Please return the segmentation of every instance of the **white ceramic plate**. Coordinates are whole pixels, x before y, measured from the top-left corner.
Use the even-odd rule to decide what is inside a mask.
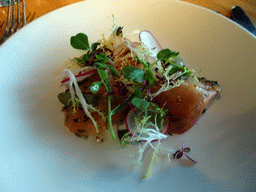
[[[0,99],[1,112],[0,117],[0,191],[132,191],[251,191],[256,190],[256,162],[256,114],[255,80],[256,70],[256,38],[231,21],[211,11],[183,2],[167,0],[89,0],[84,2],[71,5],[50,13],[29,24],[14,35],[0,47],[0,80],[1,84]],[[69,38],[79,32],[85,32],[92,42],[100,39],[102,33],[110,34],[111,20],[112,13],[118,18],[118,23],[124,26],[124,31],[130,33],[136,29],[148,29],[156,36],[163,47],[169,47],[180,52],[188,66],[198,71],[203,68],[202,75],[219,82],[224,91],[220,99],[215,102],[200,120],[199,124],[186,133],[178,137],[171,137],[162,144],[178,149],[182,141],[192,149],[190,156],[198,161],[196,165],[190,164],[185,160],[168,162],[164,156],[159,159],[154,168],[152,177],[145,181],[140,181],[148,166],[147,159],[152,151],[147,151],[145,163],[140,168],[131,166],[132,155],[137,149],[136,144],[125,149],[116,149],[118,141],[107,140],[104,144],[97,145],[77,137],[69,132],[67,128],[63,126],[63,114],[56,96],[63,88],[59,87],[59,79],[64,63],[67,59],[79,54],[69,46]]]

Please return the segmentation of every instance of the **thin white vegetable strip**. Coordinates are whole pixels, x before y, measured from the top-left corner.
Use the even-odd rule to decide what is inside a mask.
[[[72,101],[74,105],[74,99],[75,95],[73,85],[74,85],[76,89],[76,93],[86,114],[92,121],[95,127],[97,132],[99,132],[98,130],[98,126],[96,122],[91,115],[88,109],[89,107],[90,109],[90,105],[87,104],[79,87],[75,77],[73,73],[68,69],[64,69],[63,71],[63,75],[66,76],[66,75],[69,76],[70,80],[69,86],[72,100]]]
[[[75,74],[73,73],[78,73],[83,71],[84,73],[80,75],[76,75],[75,77],[77,82],[81,81],[91,76],[94,72],[95,71],[96,71],[93,67],[89,66],[90,67],[85,67],[78,69],[75,70],[71,73]],[[70,79],[65,79],[60,82],[63,84],[68,84],[68,83]]]

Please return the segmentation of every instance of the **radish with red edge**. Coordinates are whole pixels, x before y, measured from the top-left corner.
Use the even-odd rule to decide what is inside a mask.
[[[123,136],[122,141],[123,143],[127,142],[138,141],[142,141],[144,142],[139,144],[139,157],[137,161],[138,164],[141,164],[143,160],[143,155],[147,147],[150,146],[154,151],[152,155],[151,163],[150,164],[148,168],[148,170],[143,180],[146,179],[151,176],[151,171],[153,167],[154,163],[154,162],[157,158],[158,153],[162,150],[168,151],[161,146],[161,140],[166,139],[167,139],[167,135],[164,135],[167,133],[169,122],[167,117],[165,115],[164,120],[164,121],[161,127],[159,129],[159,124],[162,124],[157,121],[157,115],[154,111],[150,110],[141,110],[137,108],[133,108],[128,114],[126,120],[126,124],[127,128],[129,131],[129,133]],[[133,135],[129,136],[128,134],[131,133]]]
[[[83,80],[87,78],[93,74],[95,71],[96,73],[96,69],[95,69],[92,67],[91,66],[89,70],[87,69],[88,71],[83,72],[77,75],[75,75],[76,81],[78,82]],[[71,78],[67,78],[63,80],[62,79],[61,84],[65,84],[67,85],[69,83],[70,79]]]
[[[126,118],[126,126],[128,130],[133,136],[137,140],[146,142],[148,141],[153,142],[158,140],[159,139],[166,139],[167,137],[166,135],[168,131],[169,121],[168,117],[164,115],[164,121],[161,127],[160,126],[159,128],[160,124],[159,120],[157,120],[157,115],[154,111],[150,110],[148,110],[146,116],[144,111],[137,108],[132,108],[129,112]]]
[[[156,56],[159,51],[163,49],[162,48],[158,41],[156,39],[150,31],[144,30],[140,32],[139,37],[140,41],[147,47],[148,47],[151,52]]]
[[[149,49],[152,54],[151,56],[155,59],[156,59],[157,53],[162,50],[162,46],[160,44],[150,31],[146,30],[144,30],[140,32],[139,37],[140,40],[145,46],[149,48]],[[176,57],[171,60],[176,64],[184,67],[185,65],[182,58],[179,56]]]

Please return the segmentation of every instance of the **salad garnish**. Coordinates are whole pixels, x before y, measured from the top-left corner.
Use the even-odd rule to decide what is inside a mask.
[[[188,153],[191,151],[189,147],[184,147],[184,144],[183,144],[181,149],[176,151],[173,155],[173,158],[176,159],[180,159],[183,155],[183,154],[191,161],[195,163],[197,163],[197,162],[188,156]]]
[[[63,69],[64,79],[60,82],[68,89],[58,95],[60,102],[64,105],[63,110],[65,113],[65,123],[77,136],[87,138],[90,136],[95,136],[96,140],[101,142],[105,139],[100,138],[109,131],[112,139],[116,139],[116,132],[114,124],[125,123],[123,118],[125,115],[126,129],[116,131],[123,147],[132,142],[138,142],[139,147],[137,165],[141,164],[143,160],[143,155],[147,147],[153,148],[152,160],[144,179],[149,177],[154,164],[160,152],[164,152],[168,158],[172,154],[173,159],[179,159],[184,155],[190,160],[196,163],[196,161],[189,157],[190,148],[182,146],[182,148],[178,150],[163,147],[162,142],[168,138],[167,133],[170,135],[183,133],[196,124],[198,119],[205,109],[206,105],[216,94],[221,92],[217,81],[209,81],[204,78],[198,78],[199,74],[185,66],[179,52],[174,51],[168,48],[163,48],[152,34],[146,30],[139,33],[140,42],[135,42],[130,39],[128,35],[123,33],[124,27],[117,24],[116,20],[113,15],[113,24],[110,37],[106,39],[104,33],[101,40],[90,44],[88,36],[83,33],[79,33],[71,37],[70,43],[73,48],[83,52],[82,56],[71,59],[77,69]]]

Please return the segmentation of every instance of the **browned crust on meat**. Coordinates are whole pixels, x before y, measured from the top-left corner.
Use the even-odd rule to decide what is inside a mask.
[[[169,121],[169,128],[168,132],[170,133],[181,134],[189,130],[197,122],[204,110],[208,103],[213,99],[217,92],[211,88],[204,89],[203,87],[199,88],[197,84],[193,82],[186,82],[177,87],[164,92],[163,92],[155,98],[155,102],[160,106],[165,107],[163,108],[168,109]]]
[[[65,114],[65,126],[67,126],[71,132],[78,136],[78,137],[82,137],[86,139],[90,136],[98,136],[104,134],[104,133],[106,129],[106,123],[100,115],[96,112],[92,112],[91,114],[95,121],[97,122],[99,131],[97,134],[94,124],[90,118],[88,118],[83,109],[78,109],[76,113],[73,113],[73,108],[70,107],[63,110]]]

